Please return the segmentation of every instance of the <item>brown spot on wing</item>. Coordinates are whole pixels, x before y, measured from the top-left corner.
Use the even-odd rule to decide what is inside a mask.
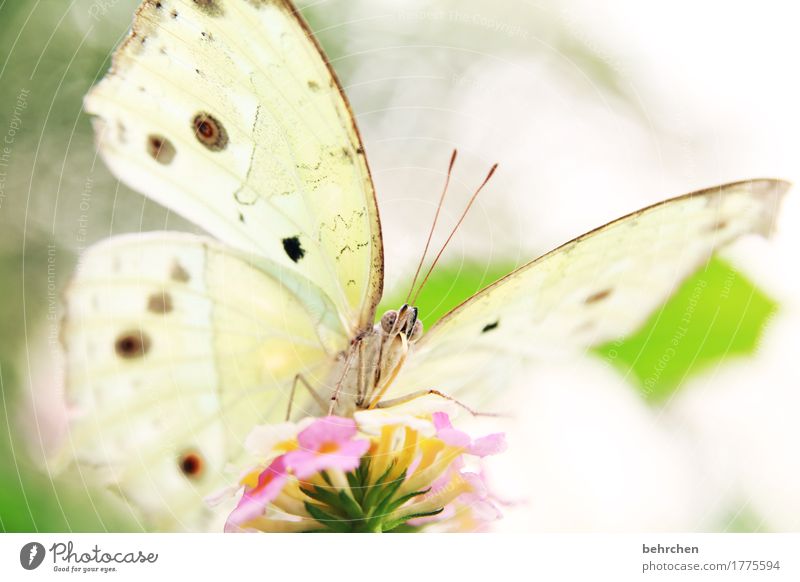
[[[194,450],[189,450],[180,455],[178,459],[178,465],[182,473],[187,477],[191,479],[198,479],[203,475],[205,468],[205,462],[201,454]]]
[[[176,282],[185,283],[190,281],[190,275],[186,269],[176,260],[174,262],[170,272],[170,278]]]
[[[604,300],[610,296],[613,290],[614,289],[608,288],[589,295],[583,302],[588,305],[600,302],[600,301]]]
[[[149,295],[147,307],[148,311],[158,314],[166,314],[173,311],[173,304],[171,295],[168,292],[163,291]]]
[[[228,144],[228,134],[221,122],[209,113],[202,112],[195,115],[192,121],[193,130],[198,141],[208,149],[215,152],[224,150]]]
[[[151,134],[147,139],[147,151],[151,157],[161,164],[166,165],[170,164],[173,160],[176,154],[175,146],[164,136]]]
[[[120,358],[127,359],[131,359],[143,357],[149,352],[151,345],[151,341],[148,335],[142,331],[138,330],[130,330],[122,333],[118,336],[115,342],[115,352]]]
[[[193,3],[201,10],[206,14],[210,16],[221,16],[224,12],[221,4],[219,0],[193,0]]]
[[[728,226],[728,220],[718,220],[704,229],[706,232],[711,233],[718,232],[724,229]]]

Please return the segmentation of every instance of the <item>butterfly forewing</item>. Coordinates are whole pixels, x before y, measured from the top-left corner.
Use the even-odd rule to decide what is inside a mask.
[[[782,197],[790,185],[777,180],[756,180],[725,185],[669,200],[632,214],[582,236],[529,263],[480,292],[443,317],[418,344],[393,392],[399,394],[430,386],[460,397],[469,389],[475,389],[485,396],[497,388],[497,372],[525,358],[543,359],[576,352],[632,333],[678,288],[684,279],[703,265],[716,250],[746,234],[769,235]]]
[[[128,185],[198,224],[227,244],[255,253],[304,276],[331,298],[344,325],[352,334],[370,324],[382,289],[383,259],[379,220],[369,170],[355,123],[336,79],[302,21],[288,2],[260,0],[148,0],[138,9],[131,34],[114,55],[112,70],[87,96],[86,109],[95,116],[100,151],[113,172]]]

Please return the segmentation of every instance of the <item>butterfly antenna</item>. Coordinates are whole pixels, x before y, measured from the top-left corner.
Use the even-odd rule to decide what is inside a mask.
[[[427,254],[432,237],[437,223],[450,182],[452,173],[457,156],[457,150],[454,149],[451,157],[443,190],[437,206],[435,214],[424,249],[405,301],[407,303],[412,293]]]
[[[432,263],[411,302],[412,305],[415,304],[421,291],[426,283],[443,253],[465,218],[480,193],[492,177],[498,166],[496,162],[489,171],[486,177],[470,199],[465,209]]]

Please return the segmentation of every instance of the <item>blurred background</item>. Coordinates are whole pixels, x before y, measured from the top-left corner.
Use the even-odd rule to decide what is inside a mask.
[[[441,224],[452,224],[491,164],[500,162],[500,169],[455,239],[444,264],[420,301],[426,324],[495,278],[587,230],[660,199],[723,182],[755,177],[800,178],[800,39],[795,30],[800,12],[793,3],[669,2],[545,0],[322,0],[299,3],[343,81],[362,131],[378,192],[387,254],[387,302],[402,297],[421,251],[453,147],[461,153]],[[494,483],[507,505],[499,531],[795,531],[800,529],[800,381],[793,359],[798,345],[797,194],[789,194],[775,240],[742,240],[694,277],[665,306],[660,320],[567,366],[542,361],[506,392],[520,414],[509,426],[510,451],[492,467]],[[194,230],[192,226],[116,182],[96,156],[89,119],[82,111],[82,95],[107,71],[110,53],[129,27],[136,0],[0,0],[0,355],[0,529],[7,531],[115,531],[135,528],[107,495],[70,472],[51,478],[46,461],[64,434],[58,335],[60,295],[82,248],[111,234],[158,229]],[[664,348],[687,309],[692,313],[690,330],[674,357],[664,358]]]

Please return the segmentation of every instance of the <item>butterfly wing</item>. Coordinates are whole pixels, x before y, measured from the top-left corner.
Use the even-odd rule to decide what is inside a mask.
[[[461,397],[468,389],[479,389],[482,399],[503,386],[497,375],[488,371],[507,371],[522,358],[543,359],[582,350],[632,333],[680,286],[682,281],[706,262],[714,251],[745,234],[769,235],[782,197],[790,184],[774,180],[754,180],[716,187],[661,202],[620,219],[577,238],[518,269],[461,304],[438,321],[420,341],[391,394],[398,395],[430,387]]]
[[[75,458],[86,472],[105,483],[142,514],[147,526],[157,529],[202,529],[209,517],[202,498],[239,477],[225,472],[226,465],[240,456],[244,439],[255,424],[283,419],[294,374],[301,373],[312,382],[326,375],[332,353],[348,343],[334,312],[292,274],[261,259],[257,264],[207,238],[168,233],[114,237],[93,247],[84,254],[66,293],[67,302],[62,337],[66,352],[66,394],[73,418],[63,461]],[[296,392],[295,409],[308,405],[306,392]]]
[[[339,83],[300,16],[287,0],[146,0],[137,11],[131,32],[114,56],[111,72],[86,96],[85,107],[95,117],[100,153],[113,172],[128,185],[183,216],[231,246],[257,253],[309,280],[330,297],[350,335],[372,324],[382,289],[383,257],[379,218],[369,171],[358,131]]]

